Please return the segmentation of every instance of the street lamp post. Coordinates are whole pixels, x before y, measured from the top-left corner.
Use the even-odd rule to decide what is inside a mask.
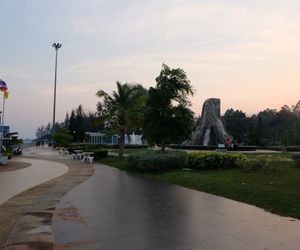
[[[62,44],[58,43],[53,43],[52,45],[55,49],[56,52],[55,57],[55,72],[54,89],[54,94],[53,111],[53,115],[52,132],[52,136],[53,136],[55,124],[55,119],[56,103],[56,92],[57,76],[57,59],[58,49],[61,48]],[[53,141],[53,138],[52,139]]]

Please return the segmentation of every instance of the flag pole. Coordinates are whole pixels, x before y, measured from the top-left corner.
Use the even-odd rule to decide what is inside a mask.
[[[4,118],[5,104],[5,100],[7,96],[8,92],[6,92],[8,89],[6,84],[1,78],[0,80],[0,90],[3,94],[3,109],[1,122],[0,124],[2,124],[1,129],[0,147],[0,165],[6,165],[7,159],[5,161],[5,157],[3,155],[3,151],[4,133]]]
[[[0,152],[2,156],[3,147],[4,133],[4,120],[5,104],[5,92],[3,92],[3,108],[2,112],[1,127],[1,137]]]

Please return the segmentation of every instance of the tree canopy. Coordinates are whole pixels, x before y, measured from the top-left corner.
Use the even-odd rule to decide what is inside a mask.
[[[235,110],[231,109],[227,110],[222,118],[229,133],[240,142],[252,145],[264,146],[267,145],[300,145],[300,139],[300,101],[294,106],[290,107],[285,105],[278,111],[274,109],[268,109],[261,111],[257,114],[247,117],[245,113],[240,110]]]
[[[186,139],[191,134],[193,125],[193,112],[189,109],[190,103],[187,97],[193,94],[193,91],[185,72],[181,68],[171,69],[167,65],[163,64],[162,69],[159,75],[156,79],[157,84],[155,88],[151,87],[148,94],[148,101],[146,106],[145,119],[144,132],[148,142],[152,143],[161,144],[162,151],[165,151],[165,145],[171,143],[179,143]]]
[[[68,130],[64,128],[60,128],[62,129],[58,129],[53,135],[53,138],[56,143],[57,146],[67,147],[72,141],[73,139]]]
[[[119,157],[122,157],[123,155],[125,140],[125,135],[129,130],[139,126],[138,124],[142,123],[143,117],[141,113],[141,109],[145,103],[147,96],[147,91],[140,85],[136,85],[125,83],[116,82],[117,90],[110,95],[102,90],[97,91],[97,96],[103,100],[97,107],[101,107],[102,115],[104,121],[109,122],[109,126],[116,128],[118,132],[120,137],[119,146]]]

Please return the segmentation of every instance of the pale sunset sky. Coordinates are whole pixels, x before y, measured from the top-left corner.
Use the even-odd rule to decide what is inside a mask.
[[[115,89],[115,81],[140,83],[147,87],[154,86],[163,62],[172,68],[179,67],[185,70],[196,92],[192,100],[192,110],[199,116],[205,99],[213,97],[221,98],[222,114],[229,108],[240,109],[250,115],[267,108],[279,108],[285,104],[294,105],[300,98],[300,0],[132,0],[25,0],[0,0],[1,15],[0,30],[0,76],[8,85],[10,96],[6,103],[5,124],[11,126],[11,131],[18,131],[23,138],[33,138],[37,127],[52,120],[55,49],[51,46],[53,42],[63,43],[58,55],[57,108],[56,121],[62,121],[66,113],[81,104],[88,110],[95,111],[97,100],[95,94],[100,88],[110,93]]]

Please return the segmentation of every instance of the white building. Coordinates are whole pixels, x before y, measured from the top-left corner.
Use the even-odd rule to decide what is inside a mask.
[[[118,134],[115,134],[111,136],[103,133],[90,132],[86,132],[84,133],[88,136],[87,137],[85,140],[86,143],[95,144],[110,144],[115,145],[113,144],[118,144],[119,138]],[[136,135],[133,133],[130,135],[125,135],[125,145],[141,145],[143,144],[141,135]]]
[[[85,132],[86,136],[87,136],[85,140],[86,143],[97,144],[104,144],[103,141],[105,134],[101,133],[91,132]]]

